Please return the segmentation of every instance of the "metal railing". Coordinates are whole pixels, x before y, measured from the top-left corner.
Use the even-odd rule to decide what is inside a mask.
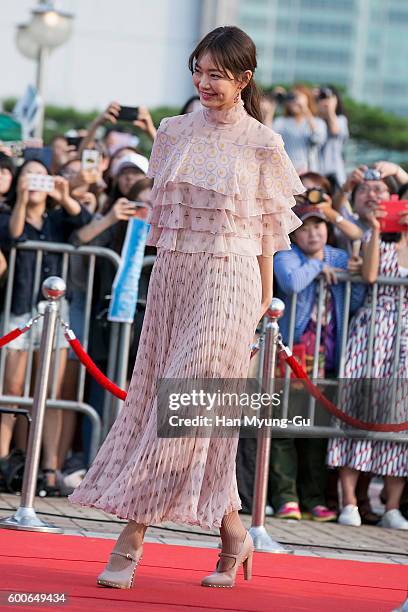
[[[8,273],[2,323],[2,332],[7,329],[10,320],[17,251],[35,251],[35,264],[33,288],[31,298],[31,316],[35,315],[42,274],[42,265],[44,253],[61,254],[61,277],[69,287],[69,266],[71,257],[86,257],[86,275],[83,320],[83,334],[82,343],[86,350],[89,344],[92,298],[95,273],[96,258],[103,258],[111,262],[115,269],[119,267],[121,259],[117,253],[107,248],[92,246],[75,247],[69,244],[34,241],[26,241],[11,249],[8,262]],[[51,387],[47,403],[47,407],[80,412],[90,419],[92,428],[89,457],[92,462],[102,441],[102,423],[98,412],[90,405],[84,401],[85,378],[86,370],[80,365],[75,401],[62,400],[56,397],[57,385],[57,375],[60,359],[60,351],[59,334],[56,335],[55,356],[51,377]],[[118,354],[128,354],[128,340],[130,333],[130,324],[110,323],[110,343],[116,347],[115,352],[110,351],[108,362],[111,378],[123,382],[126,378],[126,364],[123,359],[116,363]],[[6,350],[0,351],[0,404],[31,407],[33,403],[30,391],[33,368],[33,334],[30,334],[27,364],[24,380],[24,387],[22,396],[3,395],[6,360]]]
[[[390,277],[380,277],[371,286],[371,290],[367,285],[367,291],[371,291],[370,299],[364,302],[365,306],[369,306],[370,312],[370,320],[368,332],[368,340],[367,371],[364,378],[371,379],[376,316],[376,309],[383,307],[383,302],[387,301],[395,307],[397,319],[397,329],[395,343],[395,351],[393,357],[393,374],[396,375],[401,353],[401,332],[403,317],[408,317],[407,297],[404,301],[404,293],[408,291],[408,278]],[[312,380],[317,380],[320,386],[327,387],[338,386],[338,380],[345,378],[345,368],[347,356],[347,343],[351,318],[350,313],[352,283],[365,283],[361,277],[343,272],[337,274],[338,281],[344,283],[344,307],[340,345],[339,370],[337,379],[323,379],[318,377],[319,360],[319,351],[322,333],[324,308],[327,288],[323,277],[319,276],[317,280],[317,303],[316,334],[313,359],[313,369],[310,376]],[[311,425],[306,427],[288,425],[284,432],[291,436],[306,437],[340,437],[361,438],[381,440],[392,440],[396,442],[408,442],[408,432],[401,433],[393,432],[377,432],[353,429],[344,429],[338,426],[333,422],[327,427],[320,426],[315,424],[316,410],[316,399],[310,395],[308,399],[308,412],[307,416],[311,421]],[[288,347],[292,349],[294,344],[297,302],[297,294],[293,293],[286,302],[286,306],[290,311],[287,342]],[[290,368],[286,364],[285,371],[285,386],[282,401],[282,418],[288,418],[289,405],[291,401]],[[398,287],[398,296],[378,297],[378,289],[383,286]],[[272,427],[272,431],[282,431],[277,427]]]

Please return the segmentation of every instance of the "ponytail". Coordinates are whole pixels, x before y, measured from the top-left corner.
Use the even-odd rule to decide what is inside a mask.
[[[263,119],[260,105],[261,95],[261,91],[252,77],[247,86],[242,90],[241,97],[244,102],[244,106],[249,115],[257,120],[262,123]]]

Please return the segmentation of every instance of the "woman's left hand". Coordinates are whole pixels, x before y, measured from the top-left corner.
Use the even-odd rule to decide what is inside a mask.
[[[260,320],[264,317],[272,301],[272,295],[271,297],[267,299],[263,299],[261,303],[261,308],[260,312],[259,319]]]

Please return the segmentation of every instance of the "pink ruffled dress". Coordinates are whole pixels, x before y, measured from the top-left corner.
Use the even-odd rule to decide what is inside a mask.
[[[241,508],[235,470],[238,437],[194,437],[162,438],[157,436],[157,409],[156,383],[159,378],[247,378],[250,359],[250,347],[259,319],[262,287],[257,255],[273,256],[275,251],[290,248],[289,233],[302,224],[291,210],[295,203],[293,195],[305,191],[285,151],[281,137],[248,115],[241,103],[226,111],[201,110],[161,121],[151,156],[149,175],[154,178],[153,209],[147,244],[157,246],[157,255],[151,274],[145,316],[132,378],[125,403],[82,482],[68,498],[72,503],[100,508],[119,517],[147,524],[173,521],[209,528],[220,527],[223,515]]]

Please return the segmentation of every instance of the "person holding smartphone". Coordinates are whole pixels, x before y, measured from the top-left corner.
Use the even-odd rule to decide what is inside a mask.
[[[87,135],[82,139],[79,151],[81,154],[83,150],[91,148],[94,144],[96,135],[98,128],[107,123],[115,125],[120,121],[120,116],[122,105],[117,101],[113,101],[108,106],[90,125],[87,130]],[[156,129],[149,111],[147,107],[143,106],[137,107],[126,107],[133,110],[127,115],[122,113],[122,117],[128,117],[127,121],[144,132],[148,136],[151,141],[154,141],[156,134]]]
[[[38,161],[28,161],[21,166],[15,176],[13,186],[14,195],[11,212],[0,216],[0,242],[10,247],[19,242],[30,240],[65,243],[73,230],[91,221],[91,214],[69,195],[68,181],[62,177],[56,176],[51,178],[45,165]],[[43,312],[45,305],[41,292],[33,296],[36,264],[36,252],[17,250],[9,326],[6,333],[27,322],[32,315],[32,303],[37,304],[36,311]],[[31,333],[35,352],[35,358],[37,362],[42,328],[42,318],[27,334],[26,332],[7,346],[4,392],[9,395],[22,395]],[[42,469],[46,476],[46,487],[48,495],[59,494],[56,484],[56,470],[58,466],[58,449],[61,432],[62,410],[49,409],[44,424]],[[49,276],[61,276],[62,257],[58,254],[44,252],[41,269],[40,284]],[[0,457],[6,457],[9,452],[15,421],[14,415],[2,415],[0,442]],[[59,394],[66,362],[68,345],[63,333],[62,328],[58,327],[58,345],[61,351],[57,376],[57,398]],[[18,430],[16,443],[20,448],[24,448],[26,436],[24,430]],[[65,320],[69,320],[67,299],[62,299],[61,304],[61,315]],[[48,189],[54,184],[51,191],[29,189],[33,182],[33,176],[38,185],[45,184]]]

